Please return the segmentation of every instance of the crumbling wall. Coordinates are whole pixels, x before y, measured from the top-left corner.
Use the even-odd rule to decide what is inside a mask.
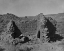
[[[37,28],[37,20],[29,20],[31,21],[27,20],[25,20],[21,22],[20,22],[19,26],[20,24],[19,28],[24,35],[26,32],[26,35],[33,34],[36,32]]]
[[[41,29],[41,33],[42,31],[41,35],[42,33],[41,38],[42,42],[43,40],[49,42],[54,42],[59,41],[63,39],[63,37],[58,34],[56,34],[56,21],[54,25],[53,21],[55,20],[51,19],[50,21],[50,17],[48,18],[45,17],[45,25],[40,25],[43,26],[43,29]],[[52,21],[52,22],[51,23],[51,21]],[[42,27],[41,26],[41,28],[42,28]],[[45,36],[44,37],[44,35],[45,35]],[[44,38],[45,38],[45,39],[44,40]]]

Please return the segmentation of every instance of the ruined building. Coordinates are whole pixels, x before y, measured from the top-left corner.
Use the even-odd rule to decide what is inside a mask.
[[[0,15],[1,19],[0,20],[0,27],[1,25],[0,30],[0,41],[7,42],[5,43],[11,44],[15,46],[18,46],[18,44],[27,44],[25,43],[30,44],[46,43],[47,42],[48,43],[57,42],[55,41],[60,41],[64,38],[60,33],[57,28],[59,26],[57,24],[59,23],[54,19],[50,17],[44,17],[46,16],[42,14],[42,13],[38,15],[34,16],[19,17],[18,17],[12,14],[7,13],[9,14]]]

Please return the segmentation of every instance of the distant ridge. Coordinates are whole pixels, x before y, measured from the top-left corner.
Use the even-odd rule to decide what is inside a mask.
[[[60,13],[56,14],[50,14],[44,16],[49,17],[55,18],[64,17],[64,13]]]

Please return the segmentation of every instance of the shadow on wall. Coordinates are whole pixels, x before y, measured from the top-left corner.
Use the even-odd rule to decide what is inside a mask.
[[[14,34],[13,32],[12,36],[14,39],[18,37],[22,34],[21,32],[16,25],[14,21],[12,21],[14,30]]]
[[[49,29],[46,31],[50,32],[48,33],[47,34],[48,37],[46,37],[50,39],[49,42],[56,42],[58,40],[59,41],[63,39],[63,37],[58,34],[56,34],[56,27],[49,21],[50,20],[46,18],[44,19],[48,22],[45,23],[45,27],[46,27]]]

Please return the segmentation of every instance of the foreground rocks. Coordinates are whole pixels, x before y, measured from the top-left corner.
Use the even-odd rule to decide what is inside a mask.
[[[30,17],[32,16],[28,17],[30,16],[22,17],[21,18],[16,16],[12,14],[6,13],[8,14],[0,15],[1,19],[0,24],[1,25],[0,30],[0,42],[1,50],[0,51],[62,51],[64,46],[63,47],[63,42],[64,36],[61,34],[60,33],[61,29],[59,32],[58,26],[58,22],[54,19],[50,17],[45,17],[42,13],[38,15],[34,16]]]

